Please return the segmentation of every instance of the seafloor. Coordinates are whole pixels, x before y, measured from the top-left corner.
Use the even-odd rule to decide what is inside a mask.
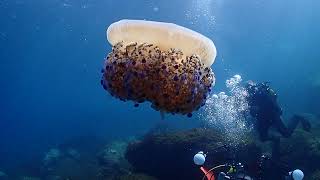
[[[28,180],[94,180],[109,179],[124,180],[128,179],[133,180],[140,180],[147,179],[152,180],[161,179],[201,179],[202,175],[198,167],[193,164],[193,155],[201,149],[208,153],[205,167],[211,167],[231,161],[245,164],[249,175],[257,178],[264,173],[269,175],[263,179],[278,179],[272,176],[272,172],[277,175],[276,171],[282,171],[286,172],[294,168],[298,168],[304,171],[306,180],[315,179],[320,179],[320,169],[318,165],[320,161],[320,126],[319,119],[314,119],[312,124],[312,128],[310,132],[306,132],[298,127],[291,138],[282,138],[280,147],[281,153],[280,159],[276,162],[270,162],[274,168],[265,172],[261,172],[259,168],[258,162],[262,154],[271,155],[271,150],[270,143],[262,143],[255,138],[253,134],[249,135],[236,145],[228,145],[224,135],[212,129],[198,128],[183,130],[167,130],[167,128],[155,128],[151,131],[142,137],[130,137],[126,139],[108,141],[94,137],[81,137],[73,139],[47,150],[41,159],[35,159],[14,170],[7,171],[3,170],[0,171],[0,180],[7,180],[15,179]]]

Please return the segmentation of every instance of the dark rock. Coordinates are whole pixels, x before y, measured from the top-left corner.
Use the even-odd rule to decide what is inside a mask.
[[[48,150],[43,158],[42,165],[40,171],[39,178],[49,180],[72,179],[80,179],[78,180],[87,179],[93,180],[98,179],[102,179],[97,176],[99,172],[100,165],[98,164],[98,160],[96,156],[98,152],[105,144],[105,140],[95,136],[80,136],[69,139],[63,143],[53,148]],[[34,162],[30,162],[31,166]],[[27,175],[34,175],[29,173]]]
[[[304,172],[306,179],[314,179],[309,176],[313,174],[312,176],[319,176],[320,169],[318,165],[320,160],[320,127],[318,127],[313,129],[313,131],[309,132],[304,131],[300,129],[298,129],[293,133],[292,137],[288,139],[284,139],[281,145],[281,160],[287,163],[288,167],[293,168],[290,170],[294,170],[296,168],[300,169]]]
[[[205,167],[211,167],[229,162],[233,160],[241,162],[250,166],[254,166],[254,164],[260,155],[260,150],[253,143],[245,142],[236,148],[229,147],[224,145],[225,139],[222,135],[214,131],[207,129],[202,129],[198,128],[180,132],[173,132],[169,133],[148,135],[141,141],[129,144],[127,151],[125,156],[134,168],[136,172],[142,172],[161,179],[198,179],[203,176],[198,167],[193,162],[193,156],[200,151],[208,152]]]
[[[128,171],[129,173],[130,166],[124,156],[125,151],[128,144],[127,141],[113,141],[105,146],[97,155],[98,161],[99,167],[100,165],[98,176],[102,179],[114,179],[117,175],[127,174]]]
[[[157,180],[157,179],[147,175],[141,174],[132,174],[128,175],[123,175],[115,178],[115,180]]]
[[[312,174],[310,179],[315,180],[316,180],[320,179],[320,170],[318,170],[313,173]]]

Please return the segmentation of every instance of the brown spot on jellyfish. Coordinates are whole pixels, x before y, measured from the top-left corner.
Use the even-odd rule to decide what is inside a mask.
[[[192,116],[192,112],[200,108],[215,82],[214,75],[210,67],[214,62],[216,55],[216,49],[213,42],[208,38],[196,32],[186,28],[170,23],[139,20],[121,20],[110,25],[107,30],[107,39],[112,46],[112,50],[107,56],[102,73],[102,79],[101,84],[110,94],[119,99],[125,101],[133,101],[136,107],[142,102],[147,101],[151,102],[151,107],[160,112],[175,113]]]

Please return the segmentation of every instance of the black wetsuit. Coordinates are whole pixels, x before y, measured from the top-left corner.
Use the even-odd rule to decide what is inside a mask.
[[[248,98],[248,102],[250,107],[250,113],[252,117],[256,118],[256,127],[259,133],[261,141],[265,141],[270,139],[268,132],[270,127],[273,126],[285,137],[289,137],[289,132],[281,120],[282,110],[279,106],[277,102],[277,96],[266,84],[262,83],[261,84],[253,85],[248,86],[247,89],[249,94]]]
[[[270,135],[269,132],[270,127],[275,127],[282,136],[287,138],[291,136],[292,133],[300,121],[306,131],[310,129],[310,125],[307,120],[300,116],[294,115],[289,121],[287,127],[283,122],[281,117],[282,113],[282,109],[279,106],[277,102],[277,96],[275,92],[271,89],[267,83],[260,83],[258,84],[249,84],[246,86],[249,95],[247,99],[250,107],[250,113],[256,120],[255,125],[259,134],[261,141],[265,141],[270,140],[275,142],[273,150],[276,151],[272,156],[276,155],[279,149],[279,142],[280,138],[274,135]]]

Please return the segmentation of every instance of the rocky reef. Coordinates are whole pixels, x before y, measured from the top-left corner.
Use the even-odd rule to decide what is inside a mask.
[[[128,174],[126,175],[122,175],[114,178],[114,180],[157,180],[156,178],[143,174]]]
[[[98,180],[102,179],[123,180],[131,180],[194,179],[201,179],[203,175],[198,166],[194,164],[193,157],[197,152],[202,151],[207,154],[206,161],[204,167],[211,168],[215,166],[227,163],[234,163],[241,162],[245,167],[250,176],[256,178],[260,176],[262,171],[259,165],[262,154],[271,155],[272,150],[270,142],[261,143],[255,135],[251,133],[243,137],[237,145],[230,143],[228,138],[222,133],[211,128],[197,128],[186,130],[176,130],[168,128],[167,126],[162,125],[156,127],[144,136],[139,139],[131,139],[106,141],[104,140],[95,140],[91,137],[75,139],[53,147],[41,156],[41,160],[34,159],[28,166],[24,166],[25,171],[18,173],[13,173],[6,169],[5,172],[0,170],[0,180],[15,179],[34,179],[53,180],[72,179],[79,180],[84,179]],[[318,163],[320,160],[320,122],[317,116],[310,116],[312,127],[310,132],[306,132],[299,128],[295,130],[291,138],[281,138],[280,149],[280,159],[275,161],[270,157],[271,168],[264,172],[262,179],[279,179],[279,173],[286,174],[291,170],[300,169],[306,174],[304,180],[315,180],[320,179],[320,170]]]
[[[42,170],[42,174],[41,176],[51,180],[61,180],[66,178],[75,179],[84,179],[96,176],[98,172],[97,171],[98,165],[94,160],[94,156],[88,156],[83,152],[79,150],[70,147],[66,149],[58,148],[53,148],[48,151],[45,155],[43,161]]]
[[[320,169],[319,165],[320,159],[320,125],[317,125],[311,129],[311,132],[308,132],[298,129],[293,133],[292,137],[287,139],[283,139],[281,146],[281,160],[287,163],[288,167],[297,168],[302,169],[305,174],[305,180],[312,179],[320,179]]]
[[[98,179],[96,180],[105,179],[114,179],[122,175],[126,175],[130,174],[130,165],[124,157],[124,153],[127,147],[128,141],[126,140],[117,140],[104,142],[95,140],[91,142],[88,138],[88,142],[81,137],[82,141],[79,141],[79,139],[75,139],[65,143],[59,146],[48,150],[48,152],[44,155],[42,168],[43,170],[42,176],[49,180],[75,179],[77,180]]]
[[[127,174],[130,173],[130,166],[124,156],[128,143],[127,141],[115,141],[108,143],[97,156],[98,160],[99,168],[99,172],[98,177],[102,178],[103,179],[114,179],[119,176],[123,174]]]
[[[159,179],[199,179],[202,175],[198,167],[193,163],[193,155],[200,151],[208,152],[208,154],[205,166],[211,167],[233,161],[238,161],[247,164],[249,168],[252,167],[256,167],[255,163],[260,155],[260,150],[249,138],[236,147],[231,147],[225,144],[226,140],[221,134],[209,129],[197,128],[183,131],[159,134],[150,134],[146,136],[140,141],[134,142],[129,145],[126,152],[126,157],[133,167],[136,172],[141,172],[146,173]]]
[[[231,162],[240,162],[246,165],[250,175],[254,177],[259,177],[260,173],[259,160],[262,154],[270,155],[270,159],[271,167],[267,173],[267,177],[278,177],[279,174],[286,175],[290,170],[301,169],[305,174],[305,180],[311,180],[320,179],[320,170],[318,163],[320,160],[320,120],[315,116],[309,116],[312,126],[311,131],[307,132],[299,128],[294,131],[293,135],[289,138],[281,138],[280,149],[280,159],[275,161],[271,158],[272,146],[271,142],[262,143],[252,134],[243,139],[239,145],[235,147],[228,144],[226,138],[220,133],[211,129],[207,129],[199,128],[176,132],[150,133],[138,141],[133,142],[128,145],[125,156],[129,162],[133,167],[134,172],[141,173],[145,173],[159,179],[199,179],[202,175],[198,167],[193,163],[193,155],[200,151],[204,151],[207,155],[205,167],[213,167],[220,164]],[[275,174],[270,176],[270,172]]]

